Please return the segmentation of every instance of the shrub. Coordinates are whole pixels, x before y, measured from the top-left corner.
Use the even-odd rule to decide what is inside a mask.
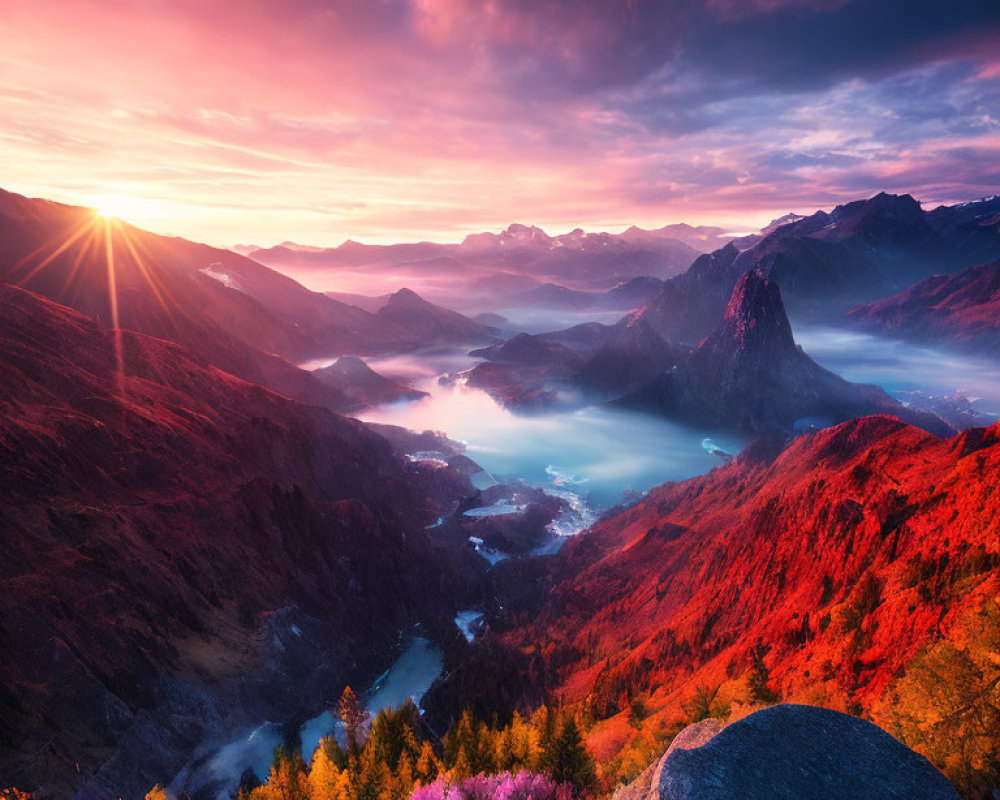
[[[453,782],[446,779],[439,779],[428,785],[416,789],[409,800],[570,800],[572,793],[571,787],[566,784],[558,785],[547,776],[523,770],[515,774],[505,772],[492,776],[481,774],[466,779],[460,782]]]

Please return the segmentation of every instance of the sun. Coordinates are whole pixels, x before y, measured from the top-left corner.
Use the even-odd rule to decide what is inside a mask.
[[[133,216],[141,204],[141,199],[129,195],[114,193],[108,193],[95,196],[90,204],[98,216],[105,220],[121,219]]]
[[[100,218],[108,221],[115,220],[124,220],[134,223],[141,222],[151,216],[156,216],[161,210],[160,203],[150,198],[120,192],[104,193],[94,196],[89,204]]]

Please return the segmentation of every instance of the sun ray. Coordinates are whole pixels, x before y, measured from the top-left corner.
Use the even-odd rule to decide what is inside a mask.
[[[119,324],[117,286],[114,256],[114,252],[110,220],[104,219],[106,255],[107,279],[116,364],[116,388],[119,394],[124,394],[124,366],[122,333]]]
[[[98,239],[96,228],[95,226],[91,226],[87,235],[78,251],[71,267],[67,274],[61,290],[62,293],[69,291],[81,267],[84,260],[90,252],[93,247],[96,251],[96,243]]]
[[[77,228],[45,258],[17,283],[23,286],[56,258],[67,250],[83,235],[94,228],[98,220],[96,216],[90,220],[83,223]],[[40,247],[14,265],[13,270],[16,270],[30,262],[34,258],[46,250],[47,244]]]
[[[168,293],[165,287],[158,285],[160,282],[154,272],[148,268],[131,236],[124,226],[117,226],[119,236],[129,253],[133,261],[146,281],[158,302],[173,326],[174,320],[172,311],[164,296]]]

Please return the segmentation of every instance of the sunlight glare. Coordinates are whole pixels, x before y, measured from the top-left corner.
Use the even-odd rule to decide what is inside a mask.
[[[167,216],[164,204],[160,201],[151,198],[119,192],[101,194],[94,197],[90,203],[97,215],[106,220],[112,220],[116,219],[137,224],[149,219]]]

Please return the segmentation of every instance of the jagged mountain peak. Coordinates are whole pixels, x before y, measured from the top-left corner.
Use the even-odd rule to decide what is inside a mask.
[[[741,277],[735,287],[724,316],[723,324],[706,340],[705,344],[723,344],[727,339],[731,345],[743,350],[753,347],[773,353],[777,350],[794,350],[795,346],[790,325],[777,283],[769,278],[761,270],[751,270]]]
[[[807,217],[792,212],[790,212],[774,219],[759,231],[762,235],[766,235],[783,226],[789,224],[805,219]]]

